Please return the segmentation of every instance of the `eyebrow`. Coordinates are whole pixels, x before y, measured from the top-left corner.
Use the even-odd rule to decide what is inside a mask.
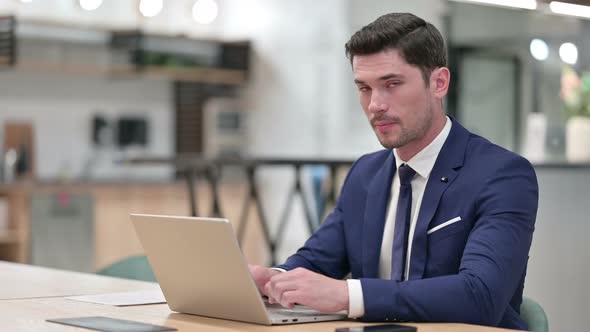
[[[393,74],[388,74],[380,77],[377,79],[381,81],[388,80],[394,78],[403,78],[403,75],[399,74],[395,74],[391,73]],[[354,79],[354,82],[357,84],[365,84],[366,82],[362,80],[358,79]]]

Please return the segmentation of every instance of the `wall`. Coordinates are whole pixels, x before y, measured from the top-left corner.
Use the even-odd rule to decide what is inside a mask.
[[[588,275],[590,275],[590,251],[587,236],[590,232],[590,224],[588,218],[588,189],[590,185],[590,169],[586,167],[576,168],[547,168],[537,167],[540,193],[538,214],[529,261],[524,292],[542,305],[548,315],[550,331],[585,331],[590,323],[588,312],[588,300],[590,296],[590,287],[588,287]]]

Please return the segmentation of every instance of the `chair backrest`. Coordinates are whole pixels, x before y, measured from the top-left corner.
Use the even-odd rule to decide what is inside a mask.
[[[155,276],[149,263],[146,256],[141,255],[137,256],[130,256],[112,264],[98,271],[97,274],[115,277],[145,281],[155,282],[156,280]]]
[[[536,302],[530,298],[523,297],[523,301],[521,305],[520,312],[521,318],[525,321],[528,326],[529,331],[538,332],[548,332],[548,319],[546,314],[542,307]]]

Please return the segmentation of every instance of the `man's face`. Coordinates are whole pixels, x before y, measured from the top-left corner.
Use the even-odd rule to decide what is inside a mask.
[[[433,96],[429,88],[425,83],[419,68],[408,64],[396,49],[391,49],[368,55],[360,55],[354,56],[352,65],[354,74],[354,80],[359,92],[360,103],[381,144],[388,149],[399,148],[424,137],[433,124],[433,111],[432,107],[434,100]]]

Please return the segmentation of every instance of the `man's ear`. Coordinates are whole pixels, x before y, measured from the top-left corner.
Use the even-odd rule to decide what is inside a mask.
[[[439,99],[443,99],[447,94],[449,88],[450,80],[450,72],[448,68],[444,67],[440,67],[433,70],[430,76],[430,85],[431,91],[435,97]]]

